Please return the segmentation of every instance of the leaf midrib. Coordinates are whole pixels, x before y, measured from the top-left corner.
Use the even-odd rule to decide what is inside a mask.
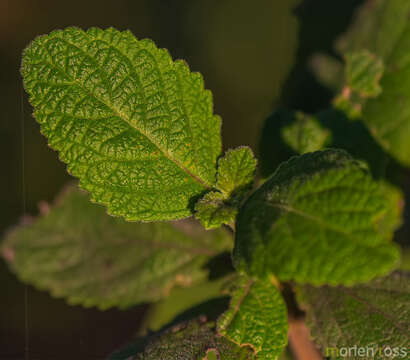
[[[206,189],[210,190],[213,187],[207,181],[194,174],[170,153],[164,148],[155,142],[153,140],[148,133],[143,132],[142,130],[135,126],[129,121],[128,117],[113,105],[106,102],[95,94],[87,87],[64,71],[61,67],[49,61],[41,59],[40,63],[45,62],[50,66],[62,74],[71,81],[74,86],[76,86],[93,98],[105,106],[116,116],[125,122],[129,126],[141,134],[171,161],[190,177]],[[93,63],[94,63],[101,73],[104,73],[101,68],[90,55],[76,45],[65,39],[59,36],[58,39],[75,48]],[[96,40],[100,40],[107,44],[107,47],[111,48],[121,53],[125,57],[121,50],[109,44],[101,39],[93,38]],[[53,38],[49,37],[42,46],[48,54],[50,59],[52,59],[52,57],[45,45]]]
[[[290,205],[286,204],[275,203],[271,203],[272,206],[289,213],[293,213],[301,217],[316,223],[324,228],[341,234],[352,240],[357,241],[357,240],[352,234],[345,231],[336,227],[331,226],[325,222],[320,218],[306,213],[300,210],[296,209]],[[377,245],[379,244],[374,244]]]

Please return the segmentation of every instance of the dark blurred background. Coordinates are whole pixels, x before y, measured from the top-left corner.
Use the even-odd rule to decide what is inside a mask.
[[[47,147],[45,138],[40,135],[39,128],[31,116],[31,110],[22,87],[19,69],[22,50],[35,36],[71,25],[87,28],[92,26],[130,29],[137,38],[152,38],[158,46],[168,48],[173,57],[186,59],[192,70],[202,72],[206,85],[214,94],[215,112],[223,117],[223,138],[225,148],[240,145],[251,145],[256,152],[260,129],[266,116],[279,104],[310,112],[318,110],[327,104],[332,95],[317,83],[309,70],[308,61],[317,52],[333,53],[333,42],[348,26],[355,8],[363,1],[356,0],[333,1],[325,0],[173,0],[74,0],[68,1],[46,0],[0,0],[0,153],[1,161],[0,192],[1,196],[0,235],[16,224],[25,212],[34,215],[38,212],[38,201],[51,201],[62,186],[69,178],[54,152]],[[66,305],[64,301],[51,298],[48,294],[23,285],[8,271],[4,262],[0,259],[0,360],[25,359],[25,345],[29,345],[29,360],[104,359],[106,355],[121,345],[135,333],[143,315],[145,306],[137,306],[127,311],[110,310],[105,312]]]

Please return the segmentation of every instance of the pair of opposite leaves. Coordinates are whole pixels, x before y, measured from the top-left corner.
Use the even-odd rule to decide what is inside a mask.
[[[199,218],[206,227],[214,227],[237,218],[234,260],[238,268],[244,267],[253,275],[263,276],[271,271],[281,280],[293,279],[314,284],[351,284],[367,280],[390,271],[398,261],[398,249],[389,242],[391,235],[381,234],[378,227],[386,213],[384,196],[365,168],[343,151],[329,150],[304,155],[284,163],[246,202],[237,216],[237,208],[253,180],[256,162],[249,148],[241,148],[230,151],[216,164],[221,151],[220,118],[214,114],[211,93],[204,89],[202,77],[197,73],[191,73],[185,62],[172,60],[168,52],[157,48],[150,40],[138,40],[128,31],[91,29],[86,32],[76,28],[68,28],[36,39],[25,51],[22,66],[24,83],[34,109],[34,114],[51,146],[56,149],[72,174],[80,179],[80,185],[90,193],[93,201],[106,205],[109,213],[130,220],[146,221],[180,219],[191,215],[195,206]]]

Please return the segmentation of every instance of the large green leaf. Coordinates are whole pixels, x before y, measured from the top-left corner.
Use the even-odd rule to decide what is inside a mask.
[[[242,275],[238,280],[236,284],[236,288],[233,292],[230,307],[218,320],[217,326],[218,332],[233,342],[241,346],[250,345],[260,360],[271,359],[277,359],[287,344],[287,339],[288,327],[286,306],[281,295],[271,281],[267,279],[261,280],[255,280]]]
[[[93,200],[107,206],[110,214],[122,216],[129,220],[141,220],[145,221],[179,219],[190,215],[195,198],[215,184],[216,160],[221,150],[220,130],[221,122],[218,116],[213,115],[212,93],[204,89],[201,74],[191,73],[185,62],[179,60],[174,62],[166,50],[157,48],[151,40],[138,40],[128,31],[120,32],[112,28],[105,30],[92,28],[85,32],[77,28],[68,28],[39,37],[25,50],[21,69],[25,86],[35,110],[33,115],[41,125],[42,132],[48,139],[50,146],[58,151],[61,159],[66,163],[69,172],[80,179],[80,186],[90,192]]]
[[[196,319],[188,322],[176,325],[168,330],[149,339],[148,344],[140,343],[130,344],[127,348],[110,356],[108,360],[194,360],[248,360],[255,359],[252,350],[248,347],[239,347],[226,339],[217,335],[214,330],[214,324],[205,322],[204,319]]]
[[[307,321],[311,329],[311,334],[320,347],[324,355],[336,359],[359,358],[358,353],[353,353],[360,348],[368,349],[367,359],[384,359],[392,357],[382,351],[397,349],[403,351],[397,358],[407,358],[403,353],[409,354],[408,346],[410,339],[410,273],[396,272],[385,278],[379,278],[369,283],[350,288],[325,286],[320,288],[315,288],[311,286],[298,287],[298,297],[307,312]],[[350,355],[345,351],[352,348]]]
[[[366,0],[362,6],[357,11],[354,17],[352,24],[346,33],[338,40],[337,49],[341,54],[366,49],[373,53],[377,56],[384,60],[388,58],[396,44],[408,22],[408,13],[410,10],[410,2],[407,0]]]
[[[365,3],[360,9],[352,26],[347,33],[339,42],[338,47],[340,52],[344,53],[366,49],[383,60],[385,67],[384,75],[381,81],[382,94],[374,99],[368,100],[364,106],[362,112],[363,118],[373,135],[386,150],[404,165],[410,166],[410,148],[407,143],[410,136],[410,103],[407,96],[410,86],[410,67],[407,55],[410,48],[410,23],[409,18],[410,2],[406,0],[372,0]]]
[[[230,248],[230,237],[222,231],[207,232],[192,222],[182,221],[171,223],[131,223],[107,215],[104,208],[89,202],[86,194],[77,190],[72,190],[67,192],[49,214],[36,220],[31,226],[18,227],[9,233],[2,244],[2,252],[12,270],[23,281],[31,284],[38,288],[50,291],[53,296],[66,298],[70,304],[81,304],[85,306],[97,306],[102,309],[114,306],[124,308],[140,302],[157,300],[167,295],[171,288],[177,285],[187,286],[207,278],[208,271],[203,266],[215,255]]]
[[[410,101],[408,95],[410,88],[410,60],[408,56],[410,49],[410,21],[408,21],[406,26],[386,62],[386,70],[381,82],[381,86],[383,90],[380,96],[367,102],[363,109],[363,118],[372,133],[382,146],[399,161],[406,166],[410,166],[410,148],[409,144],[410,134]]]
[[[388,234],[379,232],[379,222],[384,220],[386,209],[385,198],[379,184],[372,180],[368,170],[363,164],[351,158],[346,152],[339,150],[326,150],[291,158],[288,162],[282,164],[274,174],[253,194],[248,199],[237,216],[235,246],[233,255],[235,266],[257,276],[264,276],[271,272],[281,280],[293,280],[315,284],[352,284],[369,280],[376,276],[385,274],[393,269],[397,264],[399,255],[398,248],[386,240]]]

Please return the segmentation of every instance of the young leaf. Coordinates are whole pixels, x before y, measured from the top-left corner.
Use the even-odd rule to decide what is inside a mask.
[[[20,227],[9,233],[2,244],[2,251],[11,269],[23,281],[31,284],[38,288],[50,291],[53,296],[66,298],[70,304],[80,304],[86,306],[97,306],[102,309],[114,306],[124,308],[145,301],[154,301],[167,296],[171,288],[177,285],[186,286],[202,281],[207,275],[207,270],[202,267],[211,257],[230,248],[228,235],[221,231],[209,232],[196,228],[193,223],[187,222],[165,223],[131,223],[107,215],[104,208],[89,202],[86,194],[77,190],[72,190],[67,192],[49,214],[36,220],[31,226]]]
[[[236,216],[238,211],[236,207],[232,205],[227,201],[222,193],[213,191],[213,192],[208,193],[201,199],[196,203],[195,208],[195,216],[201,223],[206,229],[212,229],[220,227],[223,224],[229,224],[234,222]]]
[[[403,272],[396,272],[385,278],[379,278],[367,284],[356,286],[352,288],[326,286],[321,288],[315,288],[311,286],[298,286],[298,298],[307,313],[307,322],[311,329],[311,334],[320,347],[325,356],[329,356],[333,359],[352,358],[359,358],[357,354],[344,355],[337,352],[344,348],[366,348],[369,352],[366,358],[377,359],[389,358],[388,353],[382,353],[385,348],[407,350],[410,338],[410,274]],[[404,358],[403,352],[400,357]]]
[[[281,134],[284,142],[298,154],[315,151],[322,149],[326,143],[330,141],[330,134],[329,130],[322,127],[319,122],[314,116],[310,116],[300,112],[295,113],[295,121],[288,125],[285,125],[281,130]]]
[[[350,90],[358,93],[363,98],[375,97],[380,94],[382,90],[379,83],[384,70],[383,62],[373,54],[366,50],[357,51],[346,54],[346,79],[347,85]]]
[[[248,147],[243,146],[232,150],[228,150],[222,158],[218,162],[218,168],[216,188],[222,192],[227,199],[231,197],[234,194],[245,192],[253,185],[257,162],[253,154],[252,150]]]
[[[382,275],[392,270],[398,262],[399,254],[397,247],[386,240],[387,235],[378,233],[378,222],[383,219],[386,209],[385,200],[378,183],[372,180],[368,170],[359,162],[351,158],[346,152],[339,150],[326,150],[295,157],[280,166],[277,170],[244,204],[237,217],[235,246],[233,255],[235,266],[240,269],[244,267],[250,274],[262,277],[271,272],[281,280],[292,280],[317,284],[351,284],[367,281],[378,275]]]
[[[231,303],[229,308],[219,319],[217,324],[218,332],[225,337],[240,346],[248,345],[252,347],[258,359],[262,360],[269,359],[277,359],[287,344],[287,337],[288,327],[286,306],[281,295],[274,285],[268,279],[260,280],[255,280],[245,276],[240,277],[233,293]]]
[[[112,28],[104,30],[92,28],[85,32],[77,28],[68,28],[39,37],[25,50],[21,70],[26,90],[35,109],[34,116],[41,125],[42,132],[48,139],[50,146],[59,152],[61,160],[65,162],[70,173],[79,178],[81,187],[90,192],[93,201],[106,205],[110,214],[122,216],[129,220],[141,220],[145,221],[178,219],[190,216],[192,209],[192,201],[215,184],[216,160],[221,150],[220,117],[213,115],[212,93],[204,89],[201,74],[192,73],[183,61],[173,61],[166,50],[157,48],[151,40],[138,40],[128,31],[120,32]]]
[[[224,156],[218,162],[218,170],[216,187],[220,192],[214,191],[206,194],[201,200],[196,203],[195,208],[196,211],[195,216],[202,224],[206,229],[210,229],[219,227],[223,224],[229,224],[234,221],[238,210],[237,210],[245,195],[251,188],[254,180],[257,162],[250,148],[246,147],[240,147],[232,150],[228,150]]]
[[[207,355],[214,356],[219,360],[252,360],[256,358],[249,347],[240,347],[223,338],[216,335],[213,324],[202,321],[202,319],[197,319],[181,324],[177,325],[161,334],[152,337],[148,343],[134,346],[130,345],[126,350],[112,354],[108,360],[157,360],[161,359],[172,360],[179,360],[183,359],[196,360],[207,360],[216,359]]]
[[[380,94],[382,89],[379,83],[384,70],[384,66],[382,60],[366,50],[353,52],[345,54],[346,64],[346,83],[340,95],[335,98],[333,102],[336,108],[346,113],[350,120],[354,120],[359,119],[362,114],[362,109],[368,98],[373,98]]]

